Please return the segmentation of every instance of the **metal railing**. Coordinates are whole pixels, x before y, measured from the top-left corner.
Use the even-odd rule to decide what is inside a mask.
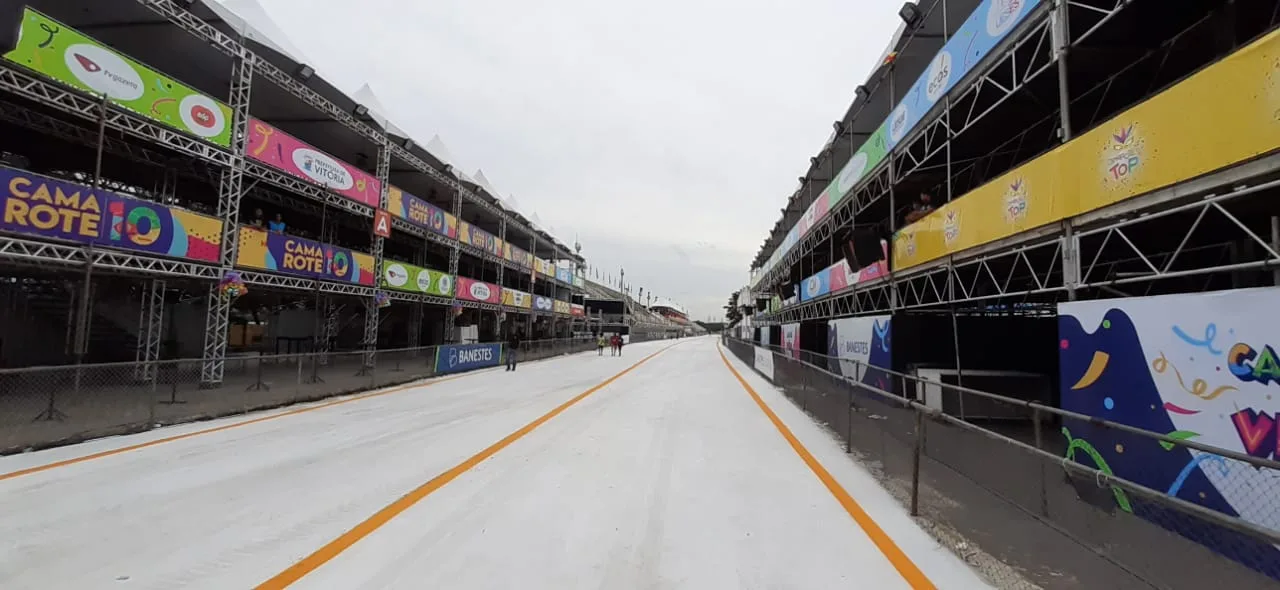
[[[1280,529],[1258,523],[1280,523],[1280,463],[1055,408],[1040,403],[922,379],[883,368],[806,351],[788,352],[725,336],[723,343],[737,358],[754,367],[757,350],[770,355],[766,377],[794,403],[831,431],[938,540],[960,554],[999,588],[1280,588]],[[1184,472],[1213,469],[1202,478],[1184,476],[1160,491],[1138,482],[1152,482],[1158,463],[1175,458],[1188,464]],[[1214,509],[1224,504],[1217,491],[1235,486],[1253,499],[1249,521]],[[1124,477],[1117,476],[1088,440],[1109,441],[1108,453],[1133,453],[1136,461],[1125,462]],[[1274,489],[1257,488],[1265,481],[1273,481]],[[971,410],[963,419],[958,415],[965,406]]]
[[[98,437],[148,430],[155,427],[243,413],[413,382],[436,375],[436,345],[416,348],[379,350],[371,367],[364,366],[364,351],[285,354],[254,353],[228,356],[224,380],[217,388],[201,388],[201,359],[130,362],[0,369],[0,454],[67,444]],[[595,349],[595,338],[533,340],[522,343],[519,360],[524,362]]]

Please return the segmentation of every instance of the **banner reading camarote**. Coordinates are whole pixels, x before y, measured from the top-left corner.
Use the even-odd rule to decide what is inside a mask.
[[[394,186],[389,186],[388,191],[388,210],[393,216],[401,218],[411,224],[437,234],[456,239],[458,223],[456,217],[440,208],[429,203]]]
[[[0,167],[0,195],[4,201],[0,230],[27,235],[143,252],[195,261],[218,262],[223,223],[214,218],[154,203],[14,169]]]
[[[69,86],[98,95],[107,95],[110,102],[133,113],[225,148],[230,148],[232,111],[228,106],[164,75],[35,10],[25,8],[16,49],[4,55],[5,59],[23,66]]]
[[[445,297],[453,295],[454,282],[453,277],[445,272],[429,269],[406,263],[388,260],[384,264],[380,285],[385,288],[415,293]]]
[[[458,240],[463,243],[471,245],[495,256],[502,256],[504,252],[501,241],[495,236],[465,221],[459,222]]]
[[[300,179],[315,183],[339,194],[366,205],[377,207],[380,199],[381,183],[377,178],[351,165],[334,158],[256,118],[249,118],[249,136],[246,149],[249,159],[260,162],[285,172]]]
[[[263,270],[297,276],[334,282],[345,282],[374,286],[374,259],[370,255],[285,234],[273,233],[252,226],[241,226],[238,231],[239,237],[239,246],[236,266]]]

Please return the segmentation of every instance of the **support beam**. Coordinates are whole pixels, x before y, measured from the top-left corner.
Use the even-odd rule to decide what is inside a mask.
[[[451,343],[456,341],[455,330],[457,295],[458,276],[460,253],[460,243],[456,241],[451,245],[448,271],[454,280],[454,286],[450,308],[447,312],[445,318],[443,339],[445,343]],[[453,215],[458,222],[462,223],[462,195],[460,190],[455,190],[453,197]]]
[[[373,369],[376,361],[380,311],[375,297],[368,297],[365,302],[363,341],[363,354],[361,375]],[[376,174],[381,186],[379,199],[378,211],[386,211],[389,189],[389,175],[391,156],[389,146],[390,138],[384,135],[381,143],[378,147],[378,156],[376,168]],[[372,232],[375,285],[379,285],[384,262],[384,238]],[[380,291],[375,287],[375,295]]]
[[[233,112],[231,162],[222,172],[219,189],[218,218],[224,220],[220,249],[220,278],[231,270],[235,264],[238,248],[238,222],[243,180],[244,160],[247,132],[248,113],[253,76],[253,64],[246,49],[240,46],[238,55],[233,59],[230,94],[228,103]],[[216,283],[209,287],[201,371],[201,388],[219,387],[223,379],[229,326],[229,318],[232,301],[222,296]]]

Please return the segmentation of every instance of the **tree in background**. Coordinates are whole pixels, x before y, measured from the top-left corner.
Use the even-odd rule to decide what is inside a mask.
[[[740,290],[734,292],[730,295],[728,303],[724,308],[726,312],[725,315],[726,320],[729,326],[735,325],[743,318],[741,310],[738,306],[737,303]]]

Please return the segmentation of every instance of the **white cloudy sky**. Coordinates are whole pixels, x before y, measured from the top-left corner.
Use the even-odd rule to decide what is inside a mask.
[[[504,196],[513,195],[526,215],[534,212],[566,244],[578,238],[590,263],[613,272],[625,267],[628,283],[685,305],[695,318],[720,317],[729,293],[746,282],[748,266],[786,199],[852,99],[854,87],[864,81],[896,29],[899,0],[654,0],[622,3],[585,0],[361,0],[257,0],[323,77],[349,93],[368,82],[398,125],[423,142],[438,133],[451,150],[456,166],[469,173],[480,167]]]

